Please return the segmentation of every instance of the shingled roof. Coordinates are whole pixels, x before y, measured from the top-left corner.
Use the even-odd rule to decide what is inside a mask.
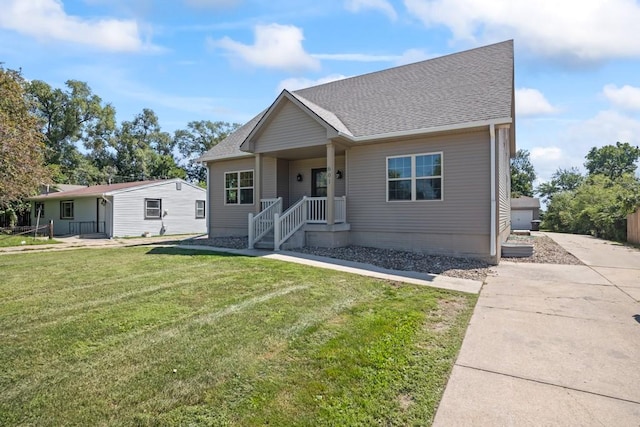
[[[513,89],[514,75],[513,40],[368,74],[349,78],[295,91],[289,94],[345,137],[360,141],[381,135],[399,132],[419,132],[432,128],[488,121],[512,120],[514,112]],[[261,119],[274,107],[274,103],[200,158],[203,161],[250,155],[240,150],[240,146],[258,125],[262,124]]]
[[[110,195],[114,193],[130,189],[156,185],[171,182],[178,181],[183,182],[187,185],[191,185],[180,179],[170,179],[166,180],[152,180],[98,185],[90,186],[66,191],[54,192],[47,194],[40,195],[32,197],[29,200],[39,201],[50,200],[64,199],[82,197],[96,197],[104,195]]]

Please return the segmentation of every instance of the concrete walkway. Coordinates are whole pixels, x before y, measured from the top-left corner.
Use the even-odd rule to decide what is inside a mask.
[[[586,264],[576,266],[502,262],[494,271],[483,288],[459,355],[435,418],[434,426],[640,426],[640,251],[586,236],[545,233]]]

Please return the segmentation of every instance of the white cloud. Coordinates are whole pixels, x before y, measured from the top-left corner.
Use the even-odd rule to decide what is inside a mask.
[[[304,38],[302,31],[299,27],[275,24],[257,25],[255,29],[255,41],[253,45],[247,45],[233,40],[227,37],[219,40],[209,40],[208,43],[215,48],[221,48],[227,51],[232,55],[251,65],[290,71],[305,70],[315,70],[320,68],[320,62],[305,51],[302,45]]]
[[[603,92],[606,98],[616,107],[626,110],[640,110],[640,88],[627,85],[625,85],[619,88],[615,85],[609,84],[603,87]]]
[[[634,145],[640,145],[640,121],[634,118],[615,111],[608,110],[600,112],[592,118],[573,126],[569,130],[569,136],[576,146],[580,146],[584,156],[591,147],[614,144],[617,142],[628,142]]]
[[[31,36],[44,41],[60,41],[91,46],[102,50],[118,52],[132,52],[155,48],[142,41],[138,22],[131,20],[103,19],[88,20],[75,16],[67,15],[64,10],[62,2],[58,0],[43,0],[35,1],[11,0],[2,2],[2,11],[0,15],[0,27]]]
[[[557,113],[558,109],[550,104],[549,102],[539,90],[530,88],[521,88],[515,90],[516,106],[516,110],[517,116],[536,116]]]
[[[562,148],[551,146],[553,147],[533,147],[530,151],[530,156],[532,161],[536,161],[542,159],[550,161],[559,161],[563,157]]]
[[[354,12],[358,12],[365,9],[379,10],[385,14],[393,21],[397,20],[397,14],[395,10],[391,4],[386,0],[346,0],[345,6],[347,10]]]
[[[488,2],[484,0],[404,0],[407,10],[428,26],[446,25],[452,32],[455,39],[479,43],[514,38],[519,44],[540,55],[572,62],[591,62],[614,58],[640,56],[640,25],[640,4],[632,0],[583,0],[579,2],[550,0],[527,1],[495,0]]]
[[[335,81],[344,79],[348,77],[341,74],[330,74],[332,75],[325,76],[315,80],[306,78],[292,78],[286,79],[280,82],[278,86],[277,92],[280,93],[284,89],[292,91]]]
[[[374,54],[352,53],[324,54],[311,54],[312,57],[322,60],[344,61],[363,62],[390,62],[396,65],[403,65],[428,59],[433,57],[435,55],[430,55],[420,49],[409,49],[399,55],[384,55]]]

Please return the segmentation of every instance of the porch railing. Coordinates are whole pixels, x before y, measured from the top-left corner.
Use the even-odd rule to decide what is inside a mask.
[[[274,250],[279,251],[281,244],[285,241],[304,225],[307,218],[307,197],[305,196],[290,207],[282,215],[276,214],[274,218]]]
[[[274,250],[279,250],[281,245],[288,239],[306,223],[327,224],[327,197],[304,197],[288,209],[281,215],[277,213],[274,217]],[[342,223],[346,222],[346,196],[334,198],[335,223]]]
[[[265,199],[261,200],[261,212],[255,215],[253,213],[249,213],[248,218],[249,231],[248,232],[248,239],[249,249],[253,249],[255,243],[264,237],[274,226],[274,217],[282,212],[282,197],[275,199]]]

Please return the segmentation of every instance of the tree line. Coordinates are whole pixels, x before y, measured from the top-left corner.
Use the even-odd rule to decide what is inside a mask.
[[[626,240],[626,216],[640,206],[640,178],[636,175],[637,163],[640,158],[640,148],[629,144],[618,142],[614,145],[608,145],[598,148],[593,146],[586,155],[584,165],[587,172],[583,175],[578,168],[557,169],[550,181],[540,184],[535,190],[533,185],[536,175],[527,150],[519,150],[511,163],[512,197],[539,195],[546,204],[546,210],[542,215],[542,227],[552,231],[587,234],[607,239],[621,241]]]
[[[29,207],[22,200],[36,193],[41,184],[55,183],[90,185],[164,178],[182,178],[204,186],[206,178],[205,170],[194,160],[222,140],[240,125],[219,121],[192,121],[184,128],[171,133],[162,130],[157,116],[152,109],[146,108],[129,120],[117,123],[115,108],[92,91],[86,82],[68,80],[63,88],[56,88],[41,80],[26,80],[19,71],[4,68],[0,62],[0,213],[9,211],[14,212]]]

